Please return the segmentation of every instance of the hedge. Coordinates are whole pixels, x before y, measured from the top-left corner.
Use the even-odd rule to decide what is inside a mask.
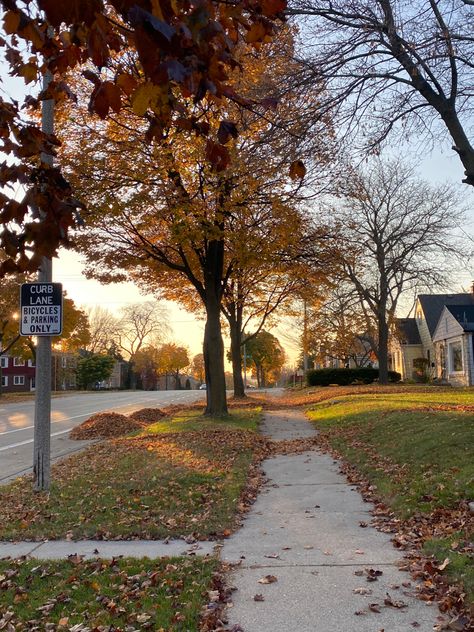
[[[338,368],[316,369],[307,371],[306,376],[306,381],[309,386],[327,386],[331,384],[344,385],[349,385],[355,382],[361,382],[367,384],[371,383],[378,379],[379,373],[378,369],[367,367],[361,368]],[[396,382],[400,381],[401,377],[400,373],[393,371],[388,371],[389,382]]]

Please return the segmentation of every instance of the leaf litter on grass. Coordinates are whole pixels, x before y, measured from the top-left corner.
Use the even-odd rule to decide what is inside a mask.
[[[64,538],[69,532],[72,538],[124,539],[148,539],[192,536],[198,539],[217,536],[234,524],[236,511],[253,454],[266,441],[249,431],[218,430],[120,438],[96,445],[53,466],[53,485],[50,495],[33,494],[28,476],[0,489],[0,537],[6,539]]]
[[[0,562],[0,631],[15,632],[22,630],[38,630],[86,632],[108,632],[115,630],[192,630],[205,632],[213,629],[226,597],[218,562],[215,558],[164,558],[157,560],[116,559],[109,560],[39,561],[22,559]]]

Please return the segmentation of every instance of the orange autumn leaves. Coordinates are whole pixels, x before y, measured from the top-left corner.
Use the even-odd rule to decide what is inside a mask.
[[[118,112],[130,101],[135,112],[146,119],[149,125],[146,138],[150,142],[159,137],[162,129],[173,124],[176,118],[187,119],[189,114],[182,112],[182,99],[191,99],[196,104],[209,94],[215,99],[239,97],[228,81],[229,72],[238,66],[235,49],[242,40],[253,46],[270,39],[275,27],[275,20],[283,17],[284,0],[241,1],[226,5],[206,0],[196,5],[176,0],[71,0],[59,3],[54,0],[39,0],[37,12],[31,10],[31,5],[21,0],[3,0],[3,26],[5,37],[0,40],[12,75],[23,77],[29,84],[49,70],[55,79],[43,95],[58,101],[75,97],[64,79],[66,73],[80,69],[87,63],[93,86],[89,96],[89,111],[103,118]],[[0,178],[7,191],[16,191],[19,185],[26,191],[21,203],[15,200],[15,193],[5,194],[0,201],[1,246],[10,245],[9,257],[2,263],[0,274],[36,269],[43,256],[54,256],[59,246],[67,242],[70,229],[76,224],[81,206],[59,169],[48,168],[40,158],[42,152],[54,156],[55,138],[41,132],[39,122],[25,122],[20,113],[25,104],[0,99],[0,150],[11,158],[0,166]],[[230,157],[225,145],[234,132],[209,141],[207,158],[217,171],[226,169]],[[124,68],[110,73],[111,60],[130,54],[138,56],[134,72]],[[40,106],[41,94],[39,100],[27,95],[24,102],[29,106]],[[89,68],[96,66],[97,74]]]

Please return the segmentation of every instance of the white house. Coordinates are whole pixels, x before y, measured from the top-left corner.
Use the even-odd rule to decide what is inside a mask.
[[[469,369],[473,354],[472,332],[469,328],[474,319],[472,315],[474,308],[474,285],[470,293],[446,294],[423,294],[418,296],[415,307],[415,318],[397,319],[395,329],[391,338],[390,347],[391,368],[401,373],[403,379],[415,378],[414,361],[418,358],[426,358],[430,377],[458,385],[474,385],[474,373]]]
[[[446,305],[442,312],[432,338],[435,350],[436,366],[439,371],[439,377],[446,380],[456,386],[474,386],[474,305]]]

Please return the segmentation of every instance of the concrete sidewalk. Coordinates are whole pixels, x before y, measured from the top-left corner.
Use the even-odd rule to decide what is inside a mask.
[[[414,598],[416,587],[408,574],[397,570],[401,555],[390,543],[390,537],[365,524],[371,521],[370,508],[348,484],[331,457],[315,452],[279,457],[266,460],[263,465],[268,481],[240,530],[225,542],[221,555],[223,560],[238,564],[230,582],[238,589],[233,595],[233,606],[228,611],[230,627],[239,625],[246,632],[406,632],[413,630],[428,632],[440,621],[438,609]],[[266,413],[263,432],[277,440],[311,435],[315,431],[301,412],[287,411]]]

